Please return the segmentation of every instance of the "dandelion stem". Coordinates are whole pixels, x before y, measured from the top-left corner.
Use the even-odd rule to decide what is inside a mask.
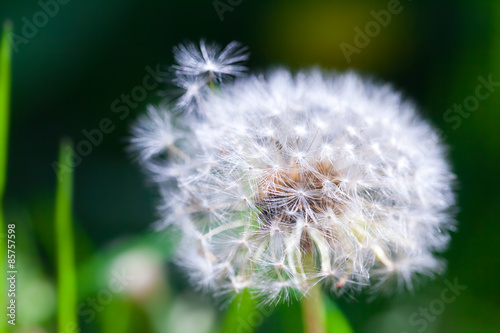
[[[316,283],[301,300],[302,315],[304,331],[306,333],[326,333],[326,316],[325,307],[323,301],[323,294],[320,283]],[[313,252],[307,252],[303,258],[303,266],[310,272],[316,271],[316,259]]]
[[[316,283],[308,291],[306,295],[301,300],[302,317],[303,321],[304,333],[318,333],[337,332],[352,333],[348,322],[332,301],[325,297],[322,291],[322,283]],[[317,260],[314,252],[308,252],[303,257],[303,265],[308,273],[312,273],[317,272]],[[322,256],[321,252],[318,248],[321,262],[325,260]],[[315,245],[320,248],[320,243]]]
[[[324,307],[323,298],[321,287],[321,284],[317,284],[311,288],[306,296],[302,298],[301,303],[303,323],[305,333],[326,333],[326,316]]]

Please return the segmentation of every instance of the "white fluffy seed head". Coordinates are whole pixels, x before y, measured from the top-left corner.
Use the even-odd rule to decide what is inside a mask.
[[[367,288],[377,291],[390,276],[398,276],[400,284],[411,288],[414,275],[431,275],[440,271],[443,265],[433,254],[446,248],[453,225],[449,212],[455,201],[451,188],[454,178],[445,159],[444,148],[434,130],[416,114],[415,107],[401,98],[390,86],[372,83],[353,73],[339,74],[314,69],[293,75],[285,69],[276,69],[263,76],[252,76],[239,79],[206,94],[198,111],[204,117],[180,116],[173,125],[168,125],[168,109],[150,111],[148,120],[140,120],[134,131],[133,147],[141,153],[141,162],[156,181],[162,194],[162,227],[173,226],[181,230],[182,238],[177,262],[183,266],[196,284],[220,295],[247,290],[266,296],[272,302],[290,298],[293,290],[305,295],[309,288],[320,281],[337,293]],[[181,75],[189,74],[195,65],[184,60],[205,61],[192,49],[185,46],[177,56]],[[164,137],[170,138],[164,146],[160,145]],[[193,77],[201,73],[193,70]]]

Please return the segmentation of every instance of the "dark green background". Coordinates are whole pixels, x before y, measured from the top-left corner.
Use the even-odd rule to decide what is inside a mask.
[[[474,93],[480,75],[500,82],[500,1],[401,1],[402,13],[392,16],[390,23],[347,63],[339,47],[340,42],[353,43],[356,25],[362,29],[373,18],[369,11],[387,9],[387,1],[342,1],[244,0],[219,18],[212,1],[70,0],[25,44],[20,44],[13,56],[13,87],[8,184],[6,198],[7,223],[17,223],[25,240],[26,262],[19,261],[19,272],[33,263],[37,268],[32,279],[23,280],[20,289],[43,280],[48,285],[55,285],[52,211],[56,177],[51,165],[56,159],[59,140],[64,136],[70,136],[76,144],[85,139],[82,131],[97,128],[102,118],[110,118],[116,127],[76,168],[74,213],[77,224],[78,266],[84,267],[128,240],[146,237],[154,219],[155,192],[124,151],[131,122],[145,109],[146,101],[131,110],[130,115],[121,121],[111,109],[112,102],[142,82],[147,67],[172,64],[172,47],[182,41],[204,38],[223,44],[235,39],[250,47],[249,69],[256,71],[279,65],[297,68],[319,65],[325,68],[344,70],[350,67],[392,84],[420,106],[423,114],[442,131],[449,147],[450,159],[458,178],[458,230],[453,236],[450,248],[444,255],[449,264],[446,274],[411,293],[390,297],[382,297],[368,304],[362,295],[354,300],[337,300],[356,332],[418,332],[409,322],[410,315],[440,297],[446,279],[468,286],[429,326],[424,332],[499,332],[500,212],[499,168],[500,156],[500,88],[459,122],[444,120],[444,112]],[[11,18],[17,35],[22,36],[23,16],[30,21],[41,8],[37,1],[3,0],[0,4],[0,20]],[[264,323],[259,332],[275,332],[301,330],[286,321],[295,317],[296,301],[291,308],[282,307]],[[155,332],[148,316],[145,303],[137,304],[125,297],[116,301],[131,305],[130,318],[133,332]],[[172,290],[164,295],[173,302],[190,289],[179,270],[165,263],[166,275]],[[38,322],[34,320],[29,324],[53,332],[55,312],[50,312]],[[82,290],[91,289],[97,275],[81,273],[79,283]],[[110,331],[101,325],[105,318],[89,324],[82,323],[83,332]],[[119,306],[113,305],[114,313],[106,310],[97,316],[124,319]],[[41,299],[27,297],[26,301],[39,308],[50,307]],[[148,102],[160,101],[162,88],[148,94]],[[200,304],[198,293],[193,293],[192,304]]]

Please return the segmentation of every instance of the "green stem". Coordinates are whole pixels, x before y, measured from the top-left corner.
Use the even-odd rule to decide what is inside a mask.
[[[2,253],[0,260],[0,269],[4,274],[6,270],[6,249],[7,245],[6,238],[7,237],[4,220],[3,202],[3,198],[6,180],[7,168],[8,137],[10,105],[10,83],[11,75],[10,62],[11,58],[10,39],[10,35],[12,31],[12,25],[9,21],[5,21],[3,28],[3,34],[0,43],[0,246]],[[5,309],[7,298],[6,299],[7,291],[5,279],[0,282],[0,296],[2,309]],[[7,317],[4,316],[0,324],[0,333],[7,332]]]
[[[57,249],[58,303],[58,328],[59,332],[78,331],[78,324],[76,306],[77,299],[76,286],[76,276],[75,269],[72,212],[73,168],[71,164],[68,168],[59,170],[58,178],[59,180],[56,193],[55,221]],[[69,141],[63,140],[60,145],[59,164],[61,165],[71,163],[72,158],[72,146]]]
[[[309,292],[306,296],[302,298],[301,303],[304,331],[306,333],[326,333],[326,317],[324,305],[323,300],[323,296],[322,289],[320,284],[316,284]]]

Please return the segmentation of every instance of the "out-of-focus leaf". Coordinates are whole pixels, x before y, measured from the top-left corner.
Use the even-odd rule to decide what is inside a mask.
[[[295,302],[288,304],[283,304],[277,307],[276,316],[280,316],[280,326],[283,327],[283,332],[290,333],[303,333],[303,325],[302,321],[301,310],[299,302]]]
[[[327,332],[332,333],[352,333],[354,332],[349,323],[341,311],[335,303],[328,297],[324,296],[323,299],[326,315]]]
[[[229,307],[227,311],[225,319],[220,333],[246,332],[250,333],[255,331],[257,327],[256,328],[252,320],[252,317],[256,311],[258,311],[257,305],[257,301],[251,296],[249,292],[245,290],[242,294],[235,299]]]
[[[145,250],[153,252],[160,258],[166,262],[170,258],[174,251],[174,241],[171,233],[155,232],[151,233],[142,234],[130,239],[124,240],[98,252],[86,262],[80,265],[78,272],[79,277],[82,282],[79,286],[79,298],[93,294],[102,288],[107,288],[109,270],[114,260],[124,253],[135,250]]]

